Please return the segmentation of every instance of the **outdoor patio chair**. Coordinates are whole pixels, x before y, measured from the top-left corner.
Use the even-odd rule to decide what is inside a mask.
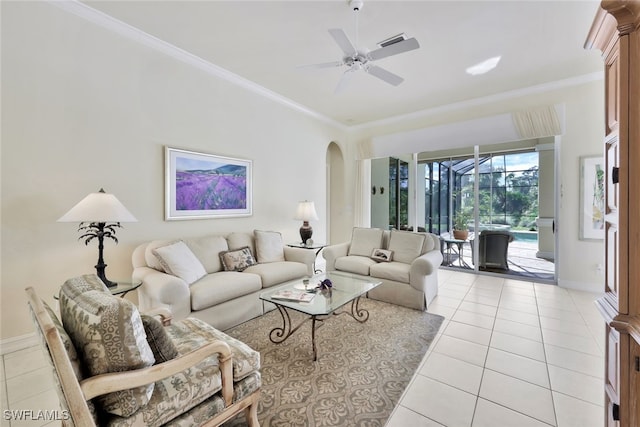
[[[479,270],[508,270],[508,244],[514,240],[514,236],[510,231],[504,230],[482,230],[479,236],[478,263]],[[476,264],[474,251],[472,249],[472,258],[474,265]]]

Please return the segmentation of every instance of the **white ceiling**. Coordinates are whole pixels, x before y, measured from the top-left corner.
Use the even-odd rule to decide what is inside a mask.
[[[341,27],[354,42],[356,19],[346,0],[299,1],[158,1],[88,1],[84,3],[111,16],[328,117],[347,125],[356,125],[481,97],[602,71],[602,63],[597,51],[586,51],[583,46],[599,1],[384,1],[366,0],[358,18],[360,47],[374,50],[377,42],[402,32],[420,41],[420,49],[376,61],[377,65],[403,77],[406,81],[395,87],[363,72],[353,78],[345,91],[335,95],[334,90],[344,70],[340,68],[313,70],[296,68],[301,65],[340,60],[343,54],[326,30]],[[494,70],[484,75],[471,76],[464,73],[467,67],[498,55],[503,58]]]

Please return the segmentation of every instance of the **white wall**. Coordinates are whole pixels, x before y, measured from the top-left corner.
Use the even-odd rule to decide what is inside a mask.
[[[50,302],[66,277],[93,272],[98,250],[94,241],[87,247],[77,240],[77,224],[55,222],[58,218],[89,193],[102,188],[116,195],[139,220],[118,231],[119,245],[106,241],[107,276],[112,279],[131,277],[131,252],[137,244],[151,239],[185,237],[210,232],[267,229],[282,231],[286,241],[297,241],[299,222],[292,219],[298,200],[314,200],[321,220],[312,224],[316,241],[326,240],[326,152],[329,142],[346,143],[344,130],[256,94],[48,4],[29,2],[2,2],[2,21],[1,258],[1,340],[33,333],[23,289],[31,285]],[[163,146],[168,146],[253,160],[253,217],[164,222],[164,195]]]
[[[565,104],[565,133],[562,137],[560,176],[562,188],[560,207],[560,217],[557,222],[560,246],[559,250],[560,264],[558,275],[560,286],[596,291],[603,290],[604,279],[597,271],[597,266],[603,263],[604,250],[602,241],[579,241],[579,157],[589,155],[599,155],[603,154],[604,114],[604,85],[602,80],[590,81],[585,82],[577,81],[562,88],[555,87],[551,89],[539,88],[539,92],[524,95],[520,92],[511,96],[504,94],[494,101],[490,98],[471,103],[469,107],[460,107],[422,115],[415,114],[405,120],[390,120],[357,129],[351,134],[351,143],[355,146],[377,136],[386,135],[503,114],[549,105]],[[441,147],[442,141],[425,141],[422,151],[430,151],[432,146]]]

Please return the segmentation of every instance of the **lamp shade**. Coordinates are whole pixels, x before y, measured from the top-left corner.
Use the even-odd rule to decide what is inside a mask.
[[[89,194],[58,220],[58,222],[93,222],[97,223],[116,222],[137,222],[137,220],[114,195],[105,192],[102,188],[99,192]]]
[[[316,212],[314,202],[307,200],[299,202],[296,213],[294,217],[295,220],[309,221],[312,220],[318,220],[318,216]]]

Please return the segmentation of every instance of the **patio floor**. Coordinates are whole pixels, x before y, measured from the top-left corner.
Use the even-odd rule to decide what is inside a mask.
[[[491,270],[492,273],[499,273],[533,278],[537,280],[548,281],[554,281],[555,266],[553,262],[536,257],[538,247],[536,242],[528,242],[515,240],[509,244],[507,259],[509,267],[508,271]],[[448,268],[474,270],[471,254],[471,246],[467,241],[462,248],[462,260],[459,259],[455,244],[452,249],[452,255],[450,265],[445,266]],[[447,255],[445,252],[445,261],[447,261]]]

